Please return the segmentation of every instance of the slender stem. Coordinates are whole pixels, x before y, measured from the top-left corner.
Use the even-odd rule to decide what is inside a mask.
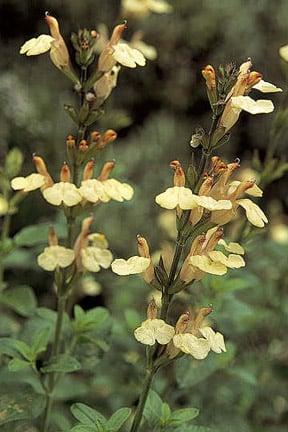
[[[156,372],[154,369],[147,369],[142,391],[136,410],[132,426],[130,430],[130,432],[137,432],[141,422],[145,405],[149,392],[154,376]]]
[[[60,349],[61,333],[67,297],[58,297],[57,315],[57,319],[56,323],[54,340],[51,353],[50,360],[57,359]],[[52,393],[54,389],[55,384],[56,374],[52,372],[49,376],[48,381],[48,390],[46,396],[47,397],[45,413],[44,415],[43,432],[47,432],[49,427],[50,417],[53,401]]]
[[[4,217],[2,227],[1,237],[1,241],[4,242],[9,236],[10,227],[11,221],[11,216],[10,214],[6,214]],[[2,291],[4,284],[3,286],[4,278],[4,265],[1,259],[0,264],[0,291]]]

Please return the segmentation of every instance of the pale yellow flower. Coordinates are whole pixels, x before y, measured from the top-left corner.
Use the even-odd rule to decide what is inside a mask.
[[[52,45],[52,43],[56,40],[51,36],[46,34],[42,34],[36,38],[33,38],[25,42],[22,46],[20,50],[20,54],[26,54],[27,56],[38,55],[46,52],[50,50]]]
[[[145,66],[146,62],[145,58],[141,51],[137,49],[133,48],[127,43],[122,42],[118,42],[117,44],[113,46],[113,53],[112,55],[115,61],[126,67],[132,68],[136,68],[137,64],[139,66]]]
[[[223,275],[228,272],[227,271],[227,267],[223,264],[221,262],[213,261],[208,256],[204,255],[194,255],[189,258],[189,264],[195,267],[204,272],[216,275]]]
[[[214,332],[214,331],[211,327],[205,326],[207,327],[201,327],[199,330],[202,335],[207,339],[210,345],[210,349],[216,353],[226,352],[226,349],[223,335],[219,332]]]
[[[229,242],[228,245],[224,239],[220,239],[218,243],[218,245],[220,245],[224,246],[225,250],[231,253],[236,254],[243,255],[245,252],[243,247],[238,243],[234,242]]]
[[[135,256],[131,257],[127,260],[121,259],[117,259],[112,262],[111,267],[112,271],[117,274],[120,275],[124,275],[139,274],[144,272],[149,266],[151,262],[151,259],[143,257],[138,256]]]
[[[152,346],[157,342],[162,345],[165,345],[169,343],[173,337],[175,333],[174,327],[170,326],[164,321],[160,319],[154,318],[156,319],[148,319],[143,322],[140,327],[137,328],[134,333],[136,340],[143,344]]]
[[[256,89],[262,92],[263,93],[269,93],[282,92],[284,91],[280,88],[271,83],[265,81],[261,79],[257,84],[252,87],[254,89]]]
[[[11,186],[13,190],[20,190],[24,192],[28,192],[41,188],[45,183],[45,177],[40,174],[35,173],[31,174],[26,177],[17,177],[11,180]]]
[[[212,251],[208,253],[209,258],[211,258],[213,262],[219,262],[229,268],[238,268],[243,267],[245,266],[245,262],[243,258],[239,255],[235,254],[229,254],[228,257],[225,255],[220,251]]]
[[[58,267],[63,268],[67,267],[73,263],[75,257],[74,252],[72,249],[65,248],[64,246],[54,245],[53,246],[49,246],[45,248],[43,253],[38,256],[37,261],[39,266],[48,271],[54,271]]]
[[[246,194],[255,197],[262,197],[263,195],[263,191],[258,187],[256,183],[254,183],[254,185],[250,188],[246,190],[245,191]],[[241,181],[240,181],[234,180],[236,181],[232,181],[229,185],[228,194],[229,195],[236,191],[238,186],[241,184]]]
[[[46,201],[51,204],[59,207],[62,203],[67,206],[70,207],[74,206],[80,203],[82,199],[81,195],[78,188],[73,184],[69,182],[59,182],[48,188],[43,191],[43,195]]]
[[[251,224],[255,226],[260,228],[264,227],[265,223],[268,223],[268,219],[264,213],[254,202],[249,199],[241,199],[236,202],[242,207],[243,207],[246,213],[247,218]]]
[[[175,186],[169,188],[164,192],[156,196],[155,200],[157,204],[164,208],[169,209],[173,209],[179,206],[183,210],[193,209],[199,207],[203,207],[211,211],[218,210],[231,209],[233,204],[228,200],[220,200],[218,201],[210,197],[204,196],[200,196],[193,194],[191,190],[183,186]]]
[[[262,100],[260,99],[256,101],[251,98],[252,97],[246,96],[234,96],[236,97],[231,97],[231,106],[234,110],[239,112],[239,114],[242,109],[243,110],[251,114],[255,114],[270,113],[274,110],[274,106],[271,100]]]
[[[87,246],[81,250],[81,262],[84,269],[91,272],[100,272],[101,267],[105,269],[109,268],[113,259],[113,256],[110,250],[93,246]]]
[[[132,187],[126,183],[122,183],[114,179],[110,179],[102,181],[95,179],[90,179],[82,181],[81,186],[79,190],[83,198],[90,202],[95,203],[99,201],[106,202],[110,201],[112,199],[121,202],[125,200],[131,200],[134,192]]]
[[[122,5],[124,13],[133,15],[133,16],[141,18],[147,16],[151,12],[160,14],[169,13],[173,10],[172,6],[164,0],[122,0]]]
[[[288,45],[286,45],[281,47],[280,46],[279,53],[280,57],[285,61],[288,61]]]

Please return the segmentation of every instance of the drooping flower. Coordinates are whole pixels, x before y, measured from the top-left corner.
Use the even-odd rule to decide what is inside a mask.
[[[73,69],[71,64],[68,50],[64,40],[61,34],[59,28],[58,20],[47,13],[45,18],[50,30],[51,36],[44,34],[36,38],[32,38],[23,44],[20,50],[20,54],[26,54],[27,56],[38,55],[50,51],[50,56],[51,60],[55,66],[68,76],[73,82],[78,84],[79,81]]]
[[[245,253],[244,249],[239,243],[233,242],[229,242],[228,245],[224,239],[220,239],[218,243],[218,245],[220,245],[224,247],[226,251],[230,252],[230,253],[242,255]]]
[[[274,106],[271,100],[264,100],[260,99],[256,101],[251,98],[252,97],[246,96],[237,96],[231,98],[231,106],[235,111],[239,110],[239,113],[243,110],[251,114],[257,114],[270,113],[274,110]]]
[[[73,183],[67,182],[60,182],[55,184],[52,186],[47,188],[43,191],[43,195],[46,201],[52,205],[59,206],[63,204],[68,207],[74,206],[80,203],[82,199],[82,195],[80,193],[78,188]]]
[[[115,200],[121,202],[132,199],[133,195],[133,188],[129,185],[125,183],[122,183],[115,179],[109,179],[102,181],[95,179],[90,179],[82,181],[79,191],[83,198],[92,203],[97,203],[98,201],[107,202],[111,200]]]
[[[45,182],[45,177],[40,174],[35,173],[31,174],[26,177],[17,177],[11,180],[11,186],[13,190],[20,190],[24,192],[29,192],[40,188],[44,186]]]
[[[73,262],[75,258],[74,251],[71,249],[58,245],[58,239],[56,234],[53,228],[50,228],[48,236],[48,240],[49,246],[44,249],[44,250],[37,258],[38,265],[47,271],[54,271],[57,267],[64,268],[70,266]]]
[[[144,272],[149,266],[151,262],[151,259],[143,257],[137,256],[133,256],[132,258],[131,256],[128,260],[122,259],[117,259],[112,262],[111,267],[112,271],[117,274],[120,275],[124,275],[139,274]]]
[[[88,234],[93,221],[93,217],[89,217],[84,219],[82,223],[82,228],[80,233],[76,241],[74,246],[74,250],[76,258],[76,263],[78,271],[82,272],[86,271],[95,272],[100,272],[101,267],[105,269],[109,268],[113,259],[113,256],[111,252],[108,248],[108,243],[106,238],[103,234],[97,233]]]
[[[251,88],[256,89],[262,92],[263,93],[269,93],[282,92],[284,91],[280,88],[271,83],[265,81],[261,79],[261,80]]]

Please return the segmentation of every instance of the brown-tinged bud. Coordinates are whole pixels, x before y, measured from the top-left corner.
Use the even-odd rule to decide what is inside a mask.
[[[49,246],[57,246],[58,244],[58,238],[55,230],[53,226],[50,226],[48,232],[48,242]]]
[[[95,164],[93,159],[91,159],[91,160],[87,162],[84,168],[83,173],[83,180],[87,180],[92,178],[93,177],[93,173],[94,167]]]
[[[87,141],[83,139],[83,140],[80,141],[79,146],[79,151],[83,153],[87,152],[89,147],[88,144],[88,142]]]
[[[190,283],[195,277],[196,275],[195,270],[190,264],[190,257],[194,256],[195,255],[200,255],[202,250],[203,245],[205,242],[206,238],[205,234],[200,234],[202,235],[197,236],[194,241],[193,241],[189,252],[182,266],[180,273],[180,280],[186,283]]]
[[[210,229],[206,234],[206,238],[204,243],[202,246],[202,251],[206,253],[207,253],[213,250],[223,236],[223,228],[221,227],[217,227]]]
[[[210,306],[208,307],[203,307],[199,309],[198,310],[195,317],[191,323],[191,328],[189,329],[193,335],[194,332],[195,333],[197,333],[199,329],[200,329],[204,319],[207,316],[211,313],[213,312],[213,308]]]
[[[207,196],[209,193],[213,185],[214,179],[212,176],[207,176],[204,180],[201,186],[200,185],[199,194],[201,196]]]
[[[152,298],[152,299],[148,305],[147,310],[147,319],[155,319],[157,318],[158,310],[156,303],[154,298]]]
[[[99,176],[98,175],[98,180],[103,181],[108,179],[111,173],[115,166],[115,161],[110,161],[106,162],[102,168],[102,169]]]
[[[217,156],[213,156],[211,159],[212,167],[212,174],[217,175],[221,172],[227,168],[227,166],[225,162],[221,160],[221,158]]]
[[[81,257],[81,252],[82,248],[86,247],[88,243],[88,237],[90,230],[90,228],[93,222],[93,216],[92,216],[85,218],[82,223],[81,230],[76,240],[74,245],[74,249],[76,264],[78,271],[83,271],[83,269]]]
[[[204,78],[206,82],[207,89],[210,91],[215,89],[216,87],[216,75],[213,66],[209,65],[206,66],[206,67],[202,69],[202,75]]]
[[[105,145],[116,140],[117,136],[117,134],[114,130],[110,129],[109,129],[105,131],[103,137],[102,135],[102,140],[105,144]]]
[[[116,26],[115,27],[113,30],[110,40],[110,42],[112,45],[116,45],[120,40],[122,37],[123,32],[128,28],[127,22],[125,20],[123,23]]]
[[[71,172],[69,167],[67,163],[65,162],[64,162],[60,172],[60,181],[63,182],[70,182],[71,180]]]
[[[138,250],[139,254],[141,257],[150,258],[150,253],[149,246],[145,238],[138,234],[137,236]]]
[[[33,155],[33,156],[32,160],[38,173],[44,176],[45,178],[45,187],[51,187],[54,183],[54,182],[50,175],[48,171],[45,163],[43,159],[44,158],[38,157],[40,156]]]
[[[174,171],[174,186],[178,186],[180,187],[185,186],[185,174],[181,164],[178,160],[174,160],[170,162],[170,166]]]
[[[90,35],[92,36],[90,37],[97,38],[98,36],[98,34],[96,30],[91,30]]]
[[[93,143],[99,141],[101,139],[101,135],[99,131],[93,131],[91,134],[91,140]]]
[[[243,181],[237,186],[236,190],[229,195],[229,199],[236,199],[240,197],[245,191],[253,187],[255,183],[254,181]]]
[[[178,320],[175,327],[175,333],[177,334],[181,334],[185,333],[191,321],[191,315],[189,311],[187,311],[187,312],[181,315]]]
[[[239,68],[239,74],[245,74],[249,72],[252,66],[251,58],[248,58],[246,62],[242,63]]]
[[[109,41],[104,48],[99,57],[98,62],[98,68],[99,72],[105,73],[110,71],[116,63],[116,62],[113,56],[114,49],[113,46],[117,45],[121,38],[124,31],[127,26],[125,22],[124,24],[118,25],[114,28],[112,35]]]
[[[76,142],[75,137],[71,135],[68,135],[66,139],[66,144],[68,148],[73,149],[75,148]]]

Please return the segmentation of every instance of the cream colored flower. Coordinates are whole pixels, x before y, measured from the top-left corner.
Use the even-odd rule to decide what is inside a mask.
[[[139,274],[144,272],[149,266],[151,262],[151,259],[143,257],[138,256],[135,256],[131,257],[127,260],[121,259],[117,259],[112,262],[111,267],[112,271],[117,274],[120,275],[124,275]]]
[[[254,183],[254,185],[250,188],[246,190],[245,191],[246,194],[255,197],[262,197],[263,195],[263,191],[258,187],[256,183]],[[230,183],[228,191],[228,195],[229,195],[236,191],[237,187],[241,184],[241,181],[239,181],[235,180]]]
[[[288,45],[286,45],[281,47],[280,46],[279,53],[280,57],[285,61],[288,61]]]
[[[48,188],[43,191],[43,195],[46,201],[51,204],[57,206],[61,205],[62,203],[67,206],[70,207],[74,206],[80,203],[82,199],[82,197],[77,187],[73,184],[69,182],[59,182]]]
[[[184,333],[182,334],[176,334],[173,338],[173,343],[175,347],[179,349],[186,354],[189,354],[197,360],[201,360],[206,358],[210,350],[210,345],[209,341],[205,338],[199,338],[189,333]]]
[[[248,219],[250,223],[257,227],[261,228],[264,227],[265,223],[268,223],[268,219],[264,213],[254,202],[249,199],[241,199],[237,201],[240,206],[243,207],[246,212],[247,219]]]
[[[235,254],[229,254],[227,258],[221,251],[212,251],[208,253],[209,258],[211,258],[213,262],[217,262],[220,263],[229,268],[238,268],[243,267],[245,266],[245,262],[243,258],[239,255]]]
[[[126,183],[122,183],[114,179],[110,179],[102,181],[95,179],[91,179],[82,181],[81,186],[79,190],[83,198],[90,202],[95,203],[99,201],[106,202],[110,201],[112,199],[121,202],[125,200],[131,200],[134,192],[132,187]]]
[[[236,96],[231,98],[232,108],[232,109],[241,111],[242,110],[243,110],[251,114],[255,114],[270,113],[274,110],[274,106],[271,100],[260,100],[260,99],[256,101],[251,98],[252,97],[246,96]]]
[[[102,289],[101,285],[91,276],[87,275],[86,277],[82,277],[81,280],[81,292],[86,295],[89,296],[95,296],[101,293]]]
[[[173,209],[179,206],[183,210],[193,209],[199,207],[203,207],[211,211],[215,210],[230,209],[232,208],[232,203],[228,200],[221,200],[217,201],[210,197],[194,195],[190,189],[183,186],[175,186],[169,188],[164,192],[156,196],[155,200],[157,204],[164,208],[169,209]]]
[[[223,335],[219,332],[214,332],[213,328],[206,326],[208,327],[202,327],[199,329],[200,333],[204,336],[205,339],[207,339],[210,345],[210,349],[216,353],[226,352],[226,349]]]
[[[218,243],[218,245],[220,245],[224,247],[226,251],[230,252],[230,253],[242,255],[245,253],[244,249],[239,243],[233,242],[229,242],[228,245],[224,239],[220,239]]]
[[[93,246],[87,246],[81,250],[81,260],[83,268],[88,271],[93,272],[100,272],[101,267],[105,269],[109,268],[113,259],[113,256],[110,250]]]
[[[138,50],[143,54],[146,59],[151,60],[155,60],[157,57],[157,51],[155,47],[151,45],[149,45],[142,40],[141,39],[137,39],[133,37],[130,43],[130,46]]]
[[[113,53],[112,55],[115,61],[119,63],[124,66],[131,68],[136,68],[137,65],[141,66],[145,66],[146,62],[145,58],[141,51],[137,49],[133,48],[126,43],[122,42],[118,42],[117,44],[113,46]]]
[[[20,54],[26,54],[27,56],[38,55],[46,52],[50,50],[52,45],[52,43],[56,40],[51,36],[46,34],[42,34],[36,38],[33,38],[29,40],[23,44],[20,50]]]
[[[223,275],[227,272],[227,268],[224,264],[220,262],[214,261],[207,256],[203,255],[194,255],[189,258],[189,264],[195,267],[204,272],[216,275]]]
[[[165,13],[170,13],[173,9],[169,3],[164,0],[122,0],[122,7],[125,14],[130,14],[137,17],[141,18],[147,16],[151,12],[160,14]]]
[[[8,213],[9,209],[9,204],[7,200],[2,196],[0,194],[0,216],[2,216]]]
[[[37,261],[39,266],[48,271],[54,271],[58,267],[63,268],[67,267],[73,263],[75,257],[74,252],[72,249],[65,248],[64,246],[54,245],[53,246],[49,246],[45,248],[43,253],[38,256]]]
[[[45,177],[40,174],[35,173],[31,174],[26,177],[17,177],[11,180],[11,186],[13,190],[20,190],[24,192],[29,192],[37,189],[42,187],[45,183]]]
[[[283,92],[283,90],[275,85],[265,81],[261,79],[257,84],[252,87],[254,89],[256,89],[262,92],[263,93],[268,93]]]
[[[169,325],[162,320],[157,318],[155,319],[148,319],[142,323],[140,327],[135,330],[134,333],[136,340],[143,344],[152,346],[157,342],[162,345],[165,345],[169,343],[173,337],[175,333],[174,327]]]

